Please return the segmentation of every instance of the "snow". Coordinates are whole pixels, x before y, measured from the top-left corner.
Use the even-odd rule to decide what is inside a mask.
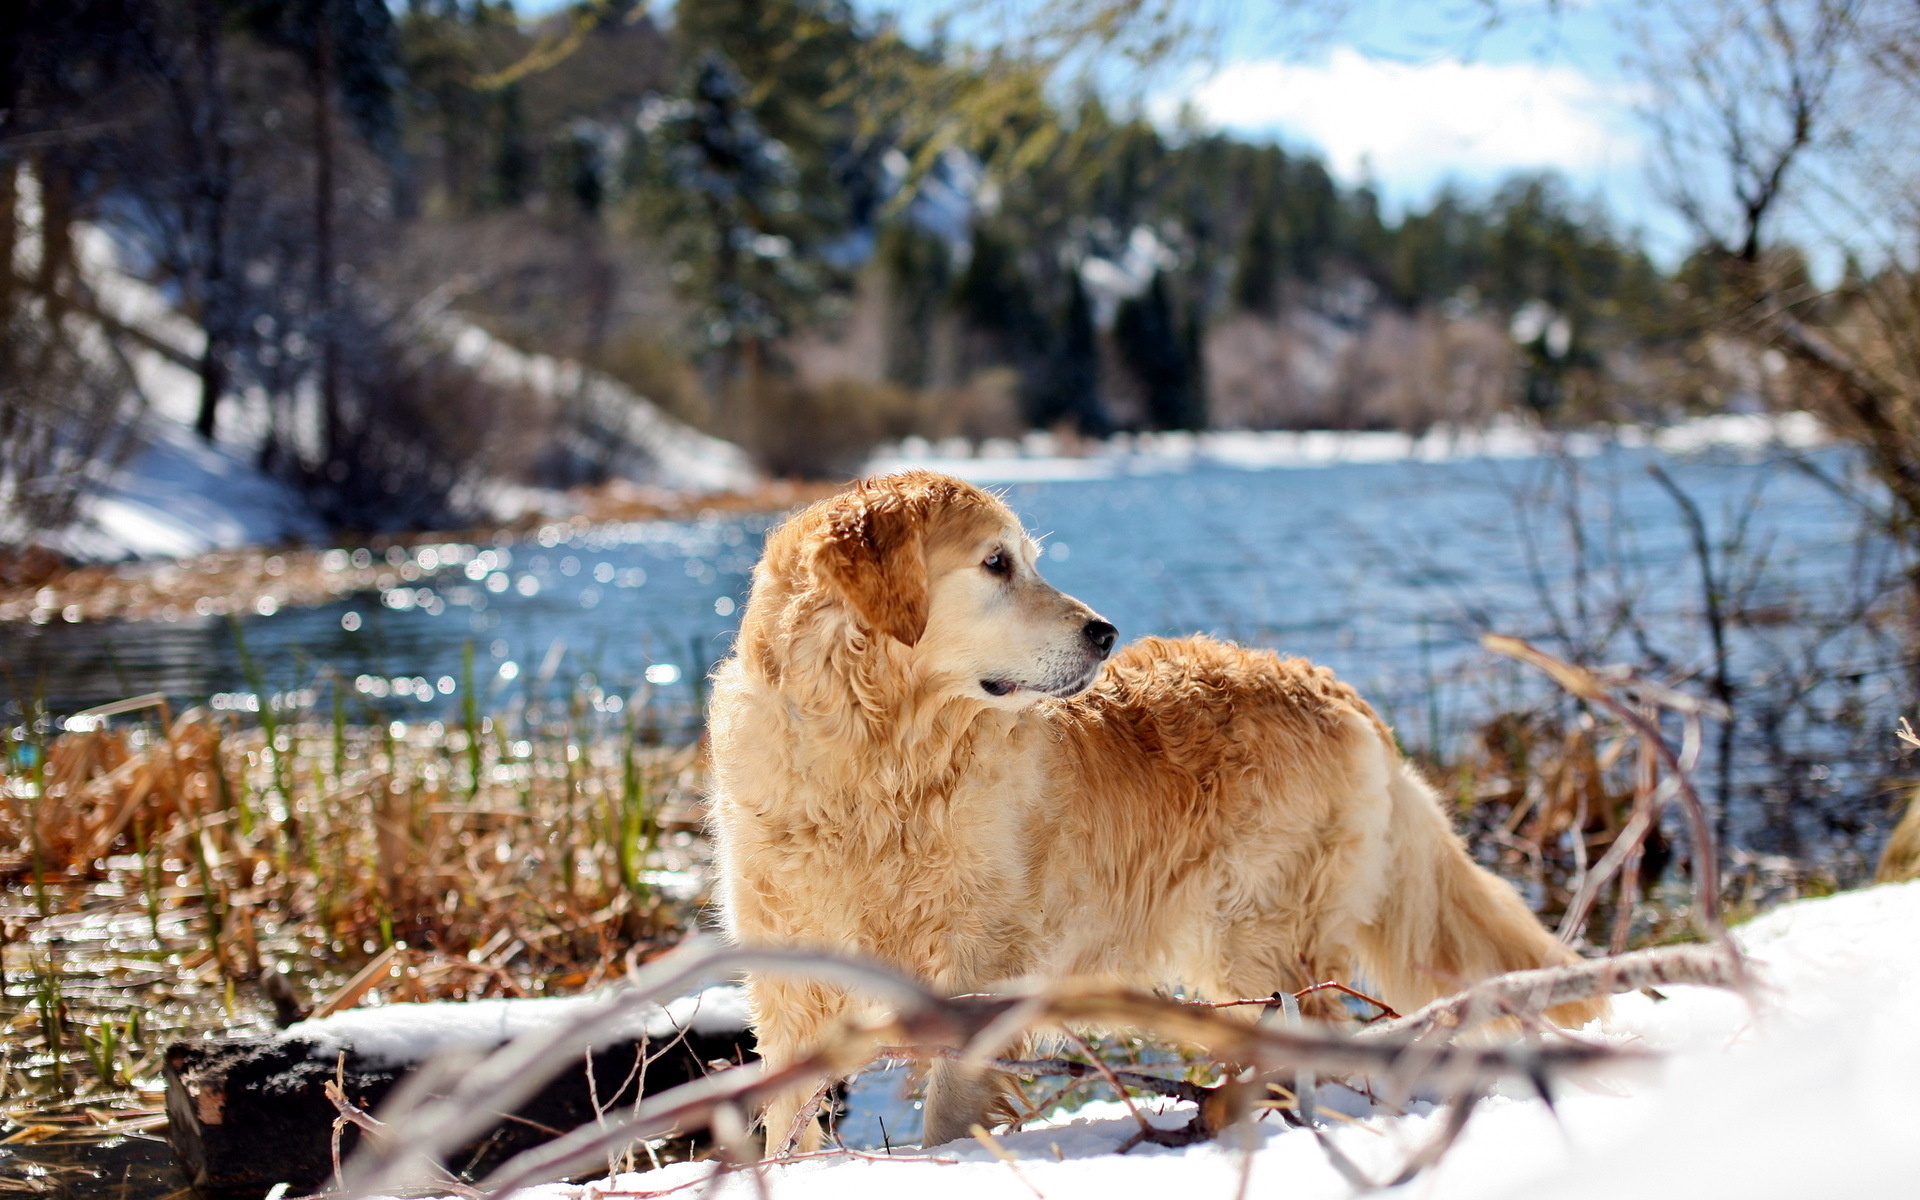
[[[734,444],[700,432],[670,416],[616,380],[569,360],[521,351],[497,339],[481,327],[450,312],[440,313],[428,326],[451,349],[456,360],[490,383],[525,388],[549,402],[567,401],[639,451],[614,464],[618,475],[671,489],[697,491],[748,490],[759,478],[746,452]]]
[[[1620,997],[1606,1027],[1587,1034],[1663,1054],[1652,1066],[1562,1085],[1556,1116],[1531,1097],[1497,1096],[1485,1102],[1448,1155],[1404,1190],[1430,1200],[1512,1200],[1682,1196],[1695,1200],[1804,1196],[1890,1197],[1912,1195],[1920,1176],[1920,1019],[1920,883],[1891,885],[1785,906],[1737,931],[1765,985],[1756,1003],[1710,989],[1671,987],[1664,1002],[1637,994]],[[1174,1150],[1143,1145],[1123,1157],[1113,1153],[1134,1127],[1118,1103],[1095,1103],[1045,1126],[998,1138],[1005,1161],[975,1142],[938,1147],[930,1160],[910,1149],[893,1161],[828,1156],[767,1169],[767,1192],[780,1200],[854,1200],[911,1195],[917,1200],[985,1200],[996,1197],[1089,1200],[1155,1196],[1232,1197],[1249,1165],[1248,1195],[1331,1200],[1354,1194],[1310,1135],[1269,1120],[1258,1125],[1250,1165],[1236,1146],[1213,1142]],[[1388,1177],[1438,1129],[1444,1109],[1335,1125],[1330,1137],[1375,1179]],[[582,1186],[550,1185],[525,1193],[529,1200],[584,1200],[597,1193],[651,1194],[706,1179],[712,1163],[684,1163]],[[752,1182],[733,1177],[718,1184],[724,1195],[751,1196]],[[1184,1119],[1172,1111],[1154,1119],[1165,1125]]]
[[[91,298],[106,317],[141,334],[145,342],[126,340],[120,346],[141,402],[135,422],[130,453],[118,465],[96,467],[92,488],[68,527],[42,533],[41,542],[76,560],[187,556],[217,550],[318,538],[325,529],[293,489],[259,471],[251,462],[253,446],[241,437],[210,445],[191,432],[201,386],[196,373],[183,364],[199,356],[205,340],[201,329],[175,311],[160,291],[122,269],[112,238],[99,227],[83,223],[75,228],[75,252]],[[228,402],[236,415],[251,407],[243,398]]]
[[[253,465],[266,425],[266,403],[258,395],[231,396],[223,406],[219,443],[209,445],[192,433],[200,382],[191,367],[205,335],[157,289],[125,270],[109,235],[95,226],[80,226],[76,246],[90,290],[101,311],[146,339],[124,345],[145,410],[138,420],[134,449],[120,465],[103,469],[73,524],[41,536],[49,547],[77,560],[178,557],[246,546],[315,541],[326,536],[323,524],[294,490]],[[866,469],[875,475],[917,466],[940,470],[984,484],[1080,480],[1178,472],[1206,466],[1259,470],[1355,463],[1532,457],[1551,450],[1592,455],[1609,445],[1648,446],[1672,453],[1822,444],[1826,437],[1810,413],[1717,415],[1653,431],[1630,428],[1555,438],[1511,419],[1480,429],[1436,429],[1422,436],[1372,431],[1165,433],[1115,437],[1078,455],[1041,432],[1021,440],[958,448],[911,439],[877,453]],[[676,421],[619,382],[570,361],[516,349],[449,310],[424,318],[424,329],[485,379],[529,390],[582,416],[602,443],[623,441],[634,449],[612,464],[617,475],[668,489],[698,492],[744,490],[756,482],[753,466],[742,449]],[[512,520],[530,507],[565,507],[565,498],[493,479],[478,486],[474,499],[496,520]],[[1150,275],[1159,243],[1138,229],[1116,260],[1088,260],[1130,287]]]
[[[461,1002],[404,1003],[352,1010],[291,1025],[281,1032],[282,1039],[310,1043],[312,1057],[330,1060],[347,1050],[375,1065],[394,1066],[423,1062],[448,1049],[489,1051],[521,1036],[543,1032],[595,1013],[615,993],[603,992],[579,997],[481,1000]],[[643,1036],[654,1041],[670,1039],[683,1029],[707,1035],[738,1031],[748,1024],[744,996],[736,986],[714,986],[688,997],[635,1010],[617,1026],[593,1041],[597,1047],[638,1040]]]
[[[324,537],[325,528],[291,487],[257,470],[228,444],[207,444],[185,425],[150,411],[140,419],[137,447],[124,463],[106,472],[96,491],[84,500],[77,521],[47,540],[51,547],[77,560],[107,561],[128,558],[180,557],[248,546],[312,540]]]
[[[1698,418],[1653,431],[1632,426],[1568,434],[1550,434],[1512,419],[1498,420],[1481,429],[1438,427],[1421,436],[1385,431],[1225,431],[1124,435],[1091,444],[1086,454],[1068,454],[1049,434],[1030,435],[1020,443],[989,442],[974,453],[944,444],[935,448],[919,438],[882,448],[867,464],[867,474],[882,474],[914,468],[937,470],[983,484],[1068,481],[1178,472],[1206,466],[1251,470],[1307,468],[1356,463],[1428,462],[1530,458],[1554,451],[1588,457],[1612,446],[1652,448],[1679,455],[1715,448],[1754,451],[1776,446],[1802,450],[1827,443],[1828,437],[1812,413],[1794,412],[1783,414],[1728,414]]]
[[[201,383],[191,365],[204,349],[204,331],[178,311],[161,291],[127,270],[111,236],[99,226],[82,223],[75,229],[75,250],[87,291],[103,315],[140,335],[120,342],[139,400],[130,453],[117,465],[100,467],[74,521],[64,529],[40,531],[36,540],[73,559],[84,561],[177,557],[248,546],[321,541],[326,526],[293,488],[254,465],[268,426],[268,405],[261,394],[230,395],[222,404],[218,441],[210,445],[193,432]],[[745,451],[675,420],[620,383],[567,360],[519,351],[448,310],[425,320],[425,332],[447,344],[457,359],[491,382],[528,388],[549,403],[566,406],[592,423],[596,434],[633,448],[612,464],[615,475],[666,489],[697,492],[745,490],[758,479]],[[515,520],[532,503],[555,501],[555,494],[488,480],[475,490],[480,508],[494,520]]]

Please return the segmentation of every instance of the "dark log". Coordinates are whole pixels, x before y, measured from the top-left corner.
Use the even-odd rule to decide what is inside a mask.
[[[331,1140],[338,1111],[323,1090],[339,1068],[350,1101],[372,1113],[418,1063],[392,1064],[347,1050],[343,1062],[315,1052],[315,1042],[296,1036],[270,1035],[212,1038],[171,1045],[165,1059],[169,1137],[176,1162],[192,1187],[203,1195],[231,1200],[256,1200],[283,1181],[297,1197],[328,1185],[332,1172]],[[520,1152],[595,1119],[595,1096],[602,1110],[634,1102],[637,1085],[647,1096],[704,1075],[715,1062],[734,1063],[753,1057],[753,1039],[748,1029],[689,1030],[680,1041],[621,1042],[593,1054],[591,1086],[585,1056],[475,1143],[465,1147],[446,1164],[463,1177],[475,1178]],[[350,1125],[342,1131],[342,1159],[356,1146],[360,1133]],[[656,1055],[641,1073],[634,1068],[643,1055]]]

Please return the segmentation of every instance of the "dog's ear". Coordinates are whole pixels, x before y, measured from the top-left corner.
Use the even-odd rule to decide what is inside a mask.
[[[817,560],[820,570],[867,627],[913,647],[924,633],[928,617],[929,590],[924,548],[923,513],[896,495],[867,500],[853,498],[830,513],[827,532]]]

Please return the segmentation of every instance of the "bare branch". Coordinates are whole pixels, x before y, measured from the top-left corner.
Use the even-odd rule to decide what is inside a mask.
[[[1435,1001],[1412,1014],[1362,1030],[1358,1038],[1423,1038],[1440,1031],[1451,1037],[1500,1018],[1535,1015],[1562,1004],[1658,986],[1687,984],[1741,990],[1752,984],[1746,971],[1717,948],[1696,945],[1654,948],[1591,961],[1510,973],[1481,983],[1458,994]]]

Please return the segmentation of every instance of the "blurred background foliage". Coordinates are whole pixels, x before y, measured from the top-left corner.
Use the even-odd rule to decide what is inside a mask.
[[[426,524],[455,518],[474,477],[589,483],[605,466],[552,451],[554,420],[523,397],[494,394],[424,343],[421,322],[452,308],[511,344],[603,371],[675,416],[743,445],[777,474],[820,475],[854,469],[878,440],[1217,427],[1407,428],[1480,420],[1518,406],[1560,418],[1660,418],[1724,405],[1740,385],[1711,354],[1698,292],[1720,285],[1697,265],[1663,272],[1637,241],[1551,176],[1519,176],[1484,196],[1451,190],[1393,217],[1370,186],[1342,186],[1314,154],[1143,116],[1139,106],[1068,71],[1091,53],[1134,64],[1186,43],[1181,11],[1131,5],[1039,8],[1021,38],[984,48],[924,39],[829,0],[724,0],[676,6],[669,22],[630,0],[593,0],[534,20],[484,0],[87,0],[11,10],[0,104],[0,258],[19,263],[23,237],[47,247],[0,284],[0,307],[42,317],[88,303],[68,240],[90,222],[201,328],[197,429],[214,439],[242,395],[263,407],[260,463],[296,484],[335,525]],[[19,357],[46,351],[10,338],[9,387],[55,376]],[[41,426],[87,419],[65,400],[37,405]]]

